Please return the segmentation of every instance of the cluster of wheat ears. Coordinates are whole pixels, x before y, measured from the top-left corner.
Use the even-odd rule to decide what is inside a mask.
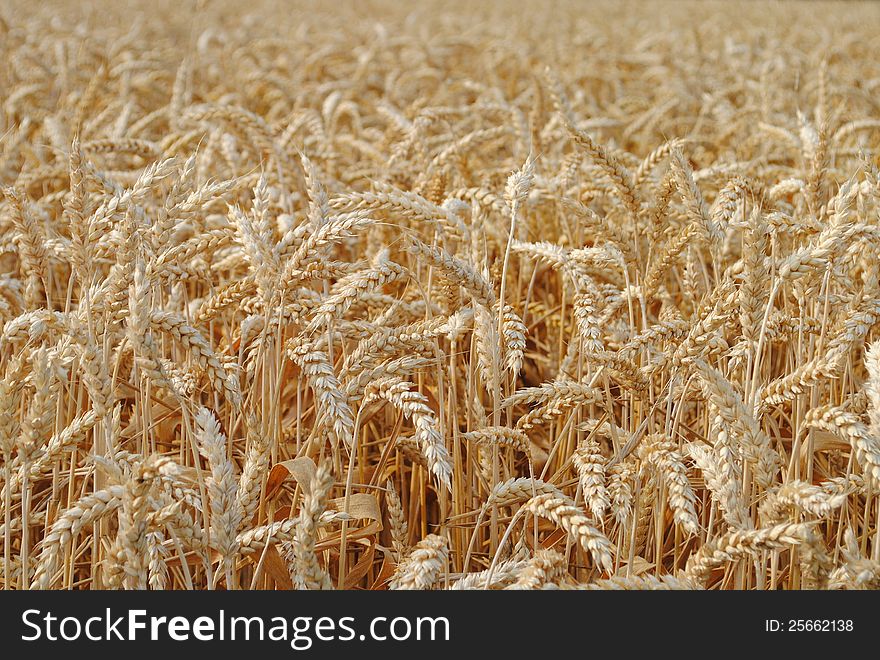
[[[98,3],[0,9],[0,477],[2,481],[2,585],[8,589],[800,589],[852,589],[880,587],[880,301],[880,47],[878,6],[537,3],[350,4]]]

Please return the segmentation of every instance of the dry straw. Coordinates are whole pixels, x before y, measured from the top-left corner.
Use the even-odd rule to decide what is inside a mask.
[[[474,2],[372,3],[369,20],[345,3],[198,2],[198,12],[161,0],[146,12],[95,0],[85,10],[68,2],[32,3],[0,12],[0,578],[3,589],[860,589],[880,586],[877,491],[880,486],[880,274],[880,131],[876,5],[714,3],[638,4],[559,2],[553,8]]]

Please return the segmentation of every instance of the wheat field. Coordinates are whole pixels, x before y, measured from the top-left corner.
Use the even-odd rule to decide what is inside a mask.
[[[880,80],[880,5],[843,3],[427,2],[162,2],[0,3],[0,462],[4,589],[872,589],[880,584]]]

